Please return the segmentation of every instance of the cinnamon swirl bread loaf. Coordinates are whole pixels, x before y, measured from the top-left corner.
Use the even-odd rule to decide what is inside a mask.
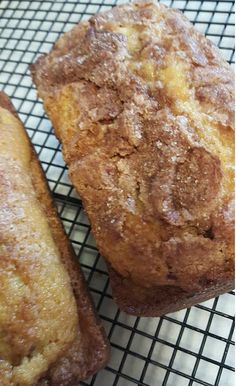
[[[188,306],[231,289],[233,285],[233,206],[234,186],[233,177],[234,155],[233,114],[234,104],[232,71],[215,46],[192,26],[181,12],[150,1],[144,1],[115,7],[110,11],[93,16],[89,21],[80,23],[60,38],[50,53],[40,57],[32,67],[32,76],[49,117],[62,144],[63,153],[72,182],[81,196],[91,222],[93,233],[100,251],[104,256],[110,268],[113,294],[121,308],[133,314],[154,316]]]
[[[74,257],[74,253],[65,234],[52,200],[41,168],[25,131],[6,95],[0,92],[0,262],[0,386],[9,386],[44,385],[74,385],[98,370],[104,365],[107,359],[107,344],[100,322],[95,315],[82,275]]]

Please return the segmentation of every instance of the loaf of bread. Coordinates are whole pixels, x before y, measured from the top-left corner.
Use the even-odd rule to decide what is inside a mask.
[[[0,92],[0,174],[1,178],[0,191],[0,249],[1,253],[0,264],[0,386],[17,386],[36,385],[39,380],[39,385],[74,385],[79,379],[87,377],[104,365],[107,358],[107,343],[100,323],[96,317],[79,268],[75,261],[73,251],[65,234],[53,203],[41,168],[25,131],[6,95]]]
[[[230,68],[214,45],[195,29],[181,12],[150,1],[143,1],[115,7],[107,12],[96,15],[78,25],[59,39],[50,53],[40,57],[30,70],[47,113],[53,124],[57,136],[61,142],[64,158],[68,165],[72,182],[78,191],[90,219],[97,246],[108,262],[113,295],[122,309],[137,315],[158,315],[188,306],[231,289],[233,285],[233,227],[234,165],[233,132],[234,116],[233,75]]]

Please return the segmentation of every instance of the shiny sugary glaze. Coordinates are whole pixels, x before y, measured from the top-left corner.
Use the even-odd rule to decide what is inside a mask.
[[[188,291],[200,290],[203,285],[233,278],[233,224],[232,203],[234,186],[233,179],[234,152],[233,147],[233,76],[229,65],[222,59],[218,50],[205,37],[198,33],[180,12],[148,2],[119,6],[108,12],[92,17],[89,21],[80,24],[59,39],[51,53],[40,58],[32,68],[33,77],[58,137],[62,143],[64,155],[72,181],[82,198],[90,219],[98,247],[117,272],[142,286],[173,285]]]
[[[0,386],[15,385],[19,386],[35,384],[40,375],[45,372],[56,359],[64,353],[70,343],[74,339],[78,323],[76,304],[70,286],[68,276],[62,263],[43,210],[33,185],[34,180],[31,174],[31,158],[33,153],[23,128],[18,119],[13,116],[9,111],[0,107],[0,253]]]

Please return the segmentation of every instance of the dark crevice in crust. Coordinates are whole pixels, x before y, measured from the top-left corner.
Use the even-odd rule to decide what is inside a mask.
[[[209,228],[203,232],[203,237],[208,238],[212,240],[214,239],[214,235],[213,228],[211,227]]]

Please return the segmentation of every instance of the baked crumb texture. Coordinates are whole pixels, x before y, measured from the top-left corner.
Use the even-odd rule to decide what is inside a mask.
[[[121,308],[134,314],[157,315],[163,312],[159,298],[163,290],[170,303],[174,293],[197,301],[196,294],[205,294],[201,300],[233,288],[233,217],[234,167],[233,130],[234,116],[233,75],[230,68],[214,45],[195,29],[182,13],[159,4],[147,1],[118,6],[107,12],[95,15],[87,22],[82,22],[59,39],[50,53],[39,58],[32,68],[33,78],[56,133],[63,146],[63,156],[68,165],[71,180],[81,196],[91,222],[94,235],[99,249],[111,267],[113,292]],[[182,307],[177,305],[169,310]]]
[[[95,324],[92,307],[83,287],[84,283],[77,268],[73,267],[73,255],[54,206],[37,159],[23,127],[6,96],[0,92],[0,241],[0,386],[18,386],[35,385],[41,376],[46,374],[48,385],[71,385],[74,375],[70,366],[79,366],[80,375],[87,376],[87,371],[93,367],[94,363],[87,365],[88,359],[92,361],[88,353],[93,347],[100,360],[104,353],[105,341],[101,339],[99,323]],[[95,329],[98,337],[93,346],[85,348],[87,337],[83,336],[83,325],[87,314],[88,320],[88,330],[93,336]],[[97,347],[99,339],[101,345]],[[80,300],[75,298],[81,296]],[[83,354],[85,358],[81,360]]]

